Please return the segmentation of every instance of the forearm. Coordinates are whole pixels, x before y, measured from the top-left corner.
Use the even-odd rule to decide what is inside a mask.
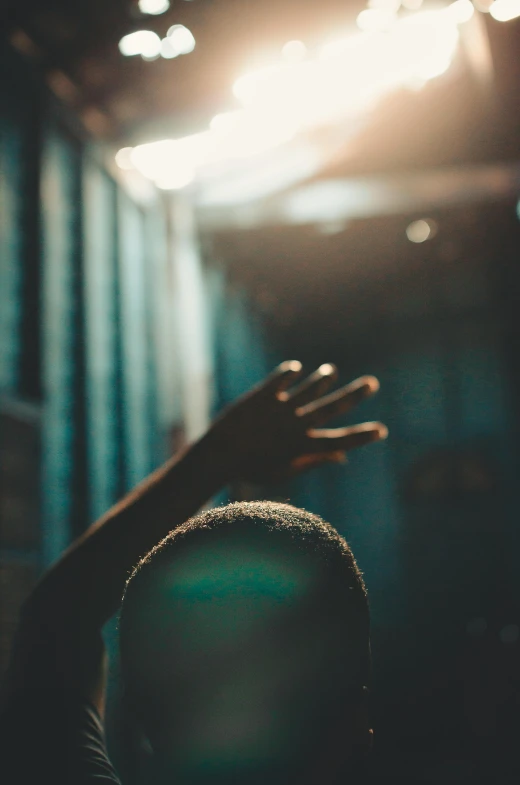
[[[210,437],[206,436],[180,456],[166,463],[111,509],[83,535],[43,577],[24,606],[13,653],[7,687],[8,693],[24,688],[43,687],[71,689],[86,696],[102,710],[103,654],[101,628],[119,606],[127,579],[138,560],[173,529],[191,516],[229,481],[229,477],[216,449],[210,443]]]
[[[211,448],[207,436],[179,456],[166,463],[111,509],[82,536],[44,577],[33,593],[28,605],[47,617],[51,623],[54,618],[58,623],[80,621],[82,627],[100,628],[117,609],[129,574],[136,562],[174,528],[191,516],[229,481],[225,467]]]

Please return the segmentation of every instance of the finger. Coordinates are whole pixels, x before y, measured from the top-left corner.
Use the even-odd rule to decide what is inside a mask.
[[[366,398],[378,391],[379,383],[375,376],[363,376],[331,394],[299,408],[298,415],[302,417],[308,425],[320,425],[334,417],[349,411]]]
[[[301,407],[308,403],[313,401],[326,393],[337,379],[337,370],[335,366],[327,363],[320,366],[315,372],[299,385],[287,394],[287,401],[295,408]]]
[[[379,422],[367,422],[359,425],[344,428],[332,429],[312,429],[308,431],[309,440],[312,445],[312,452],[320,452],[331,453],[339,450],[348,451],[372,442],[379,441],[386,439],[388,435],[388,430],[386,426]]]
[[[305,471],[323,464],[330,463],[346,463],[347,459],[345,451],[340,450],[329,453],[318,453],[300,456],[293,460],[291,464],[291,467],[294,472],[298,472]]]
[[[298,361],[284,361],[258,386],[257,390],[269,394],[274,394],[282,392],[294,382],[302,372],[302,364]]]

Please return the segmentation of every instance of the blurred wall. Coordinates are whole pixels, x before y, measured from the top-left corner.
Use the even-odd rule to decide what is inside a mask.
[[[5,46],[0,52],[0,496],[0,670],[4,664],[19,603],[40,570],[53,561],[78,533],[171,452],[173,439],[182,440],[183,414],[178,392],[180,371],[176,350],[179,328],[172,319],[175,263],[169,239],[169,206],[158,198],[148,203],[137,203],[106,171],[100,149],[91,141],[73,114],[58,102],[45,85],[36,67]]]

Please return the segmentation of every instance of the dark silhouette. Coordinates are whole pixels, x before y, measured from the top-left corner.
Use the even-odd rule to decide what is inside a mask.
[[[336,376],[335,368],[327,364],[298,386],[288,390],[301,372],[300,363],[284,363],[263,383],[222,414],[201,440],[153,474],[85,533],[43,578],[25,605],[13,654],[0,726],[1,761],[9,785],[39,782],[55,785],[99,785],[119,782],[106,754],[102,723],[104,708],[104,650],[100,629],[119,607],[127,584],[121,623],[123,664],[128,708],[144,732],[154,754],[154,766],[147,783],[242,782],[333,783],[349,774],[349,782],[356,781],[357,763],[371,743],[365,696],[369,670],[368,611],[363,583],[348,546],[332,527],[310,514],[287,505],[260,502],[231,505],[191,518],[225,484],[236,479],[259,481],[286,477],[325,462],[343,459],[345,451],[386,437],[386,428],[378,422],[337,429],[319,429],[328,419],[347,411],[379,388],[375,377],[364,377],[325,397]]]
[[[157,764],[174,776],[175,782],[235,781],[306,782],[311,771],[321,781],[327,768],[327,782],[342,771],[343,765],[371,745],[365,694],[369,678],[369,615],[365,587],[349,547],[335,530],[316,516],[290,506],[268,502],[238,503],[206,512],[175,530],[142,560],[131,577],[125,595],[121,619],[122,663],[128,698],[154,749]]]

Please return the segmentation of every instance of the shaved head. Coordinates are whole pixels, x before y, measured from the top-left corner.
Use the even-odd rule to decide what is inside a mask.
[[[163,770],[178,783],[229,781],[312,782],[310,771],[316,766],[316,778],[323,782],[323,767],[328,761],[338,774],[349,761],[352,746],[357,744],[357,719],[369,673],[369,620],[365,588],[349,547],[333,528],[318,517],[288,505],[263,502],[233,504],[203,513],[174,531],[140,562],[128,582],[121,619],[121,653],[126,690]]]

